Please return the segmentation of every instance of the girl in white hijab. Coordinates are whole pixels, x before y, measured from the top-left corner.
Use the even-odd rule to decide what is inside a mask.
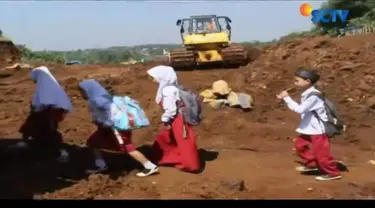
[[[155,82],[159,84],[155,99],[156,103],[162,106],[164,112],[161,117],[162,125],[160,131],[156,137],[153,149],[155,159],[158,163],[158,165],[172,165],[181,170],[192,172],[200,171],[200,164],[197,147],[193,130],[191,126],[185,123],[183,116],[180,112],[183,110],[184,106],[180,98],[176,73],[172,67],[160,65],[162,66],[153,67],[146,72],[153,78]]]
[[[60,157],[57,159],[62,162],[66,162],[69,158],[69,153],[60,147],[63,143],[62,135],[58,131],[58,124],[65,119],[65,117],[73,108],[70,100],[64,90],[45,66],[41,66],[32,70],[30,75],[32,80],[36,83],[36,90],[33,96],[31,104],[31,110],[29,115],[25,122],[20,129],[20,133],[22,134],[23,141],[18,143],[15,147],[24,148],[29,147],[27,142],[30,138],[37,146],[45,147],[42,149],[55,151],[60,149]]]

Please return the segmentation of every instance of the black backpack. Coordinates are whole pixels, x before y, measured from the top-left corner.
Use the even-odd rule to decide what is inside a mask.
[[[307,98],[314,95],[319,97],[319,98],[323,100],[325,109],[327,113],[327,115],[328,121],[323,121],[314,110],[313,112],[314,116],[318,119],[323,123],[325,128],[325,133],[330,137],[328,138],[332,138],[343,133],[346,129],[345,123],[344,122],[339,115],[337,109],[333,103],[325,97],[319,92],[314,91],[309,94],[308,94]]]

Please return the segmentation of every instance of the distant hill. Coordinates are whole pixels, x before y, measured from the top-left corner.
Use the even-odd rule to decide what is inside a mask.
[[[115,46],[107,48],[99,49],[87,49],[71,51],[34,51],[34,53],[38,55],[47,53],[55,57],[61,57],[58,59],[62,59],[66,61],[76,60],[85,63],[95,64],[96,63],[118,63],[125,62],[130,60],[141,61],[147,61],[151,60],[156,56],[163,56],[167,52],[174,48],[181,47],[181,44],[144,44],[146,45],[126,46]]]
[[[168,51],[174,48],[181,47],[181,44],[145,44],[145,45],[125,46],[116,46],[105,48],[82,49],[81,49],[73,51],[58,51],[48,50],[48,52],[59,53],[64,52],[68,54],[69,53],[88,53],[104,51],[111,51],[120,52],[129,51],[137,53],[150,53],[150,55],[163,55],[163,49]],[[41,51],[34,51],[37,52],[43,52]]]
[[[152,57],[153,56],[157,56],[164,55],[164,51],[169,51],[172,49],[177,48],[183,46],[180,44],[148,44],[144,45],[139,45],[133,46],[133,50]]]

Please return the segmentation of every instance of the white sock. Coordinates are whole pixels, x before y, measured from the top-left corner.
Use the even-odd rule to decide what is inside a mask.
[[[60,156],[63,157],[69,157],[69,153],[65,150],[64,149],[60,149]]]
[[[96,159],[95,161],[95,165],[100,168],[103,168],[107,166],[106,162],[102,159]]]
[[[144,168],[148,169],[152,169],[156,167],[156,165],[149,161],[143,164]]]

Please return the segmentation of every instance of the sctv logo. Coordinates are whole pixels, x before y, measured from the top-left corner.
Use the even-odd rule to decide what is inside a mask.
[[[349,14],[349,10],[343,10],[329,9],[325,9],[313,10],[311,5],[307,3],[305,3],[300,6],[300,12],[302,16],[312,16],[312,22],[315,24],[320,22],[325,23],[330,23],[330,22],[334,23],[338,21],[338,20],[342,22],[346,22]]]

